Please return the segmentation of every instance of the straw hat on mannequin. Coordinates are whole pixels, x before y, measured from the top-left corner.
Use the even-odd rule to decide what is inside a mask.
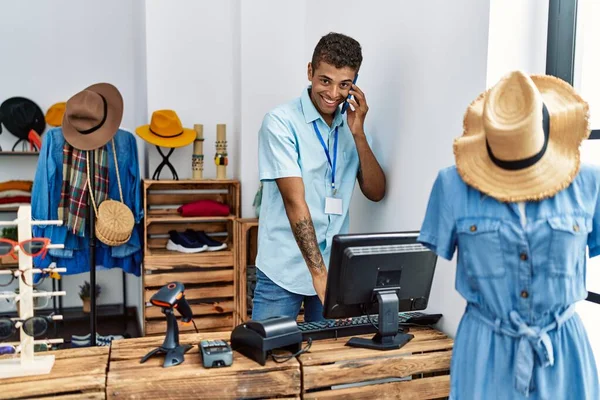
[[[468,108],[464,117],[464,134],[453,143],[457,169],[465,183],[502,202],[536,201],[551,197],[569,185],[578,173],[580,165],[580,154],[579,149],[581,142],[589,136],[589,106],[568,83],[552,76],[528,75],[520,71],[515,71],[506,75],[493,87],[479,96]]]

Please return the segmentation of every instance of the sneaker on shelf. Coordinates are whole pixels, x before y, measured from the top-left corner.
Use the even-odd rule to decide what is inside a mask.
[[[96,340],[96,346],[104,347],[106,346],[110,346],[112,341],[111,340],[107,340],[104,338],[100,338]]]
[[[222,250],[227,248],[227,244],[218,241],[211,238],[203,231],[196,231],[188,228],[185,232],[187,237],[197,241],[197,242],[205,244],[207,247],[207,251],[217,251]]]
[[[87,333],[86,335],[72,335],[71,338],[73,340],[82,341],[87,340],[89,341],[91,337],[91,333]]]
[[[125,337],[122,335],[109,335],[103,336],[101,335],[97,335],[96,344],[98,346],[106,346],[110,345],[113,340],[117,340],[122,339]]]
[[[71,342],[71,347],[74,348],[83,347],[87,347],[91,346],[91,340],[87,339],[88,340],[82,340],[72,339]]]
[[[185,253],[198,253],[206,251],[209,247],[204,243],[200,242],[194,238],[188,236],[173,230],[169,231],[169,239],[166,246],[167,250],[175,251]]]
[[[122,335],[108,335],[100,336],[102,335],[97,335],[97,340],[111,341],[115,340],[124,339],[124,336]]]
[[[107,335],[103,336],[98,333],[96,333],[96,341],[110,341],[115,340],[122,339],[125,337],[122,335]],[[82,342],[87,341],[88,343],[91,342],[91,333],[89,333],[85,335],[72,335],[71,338],[72,341]]]

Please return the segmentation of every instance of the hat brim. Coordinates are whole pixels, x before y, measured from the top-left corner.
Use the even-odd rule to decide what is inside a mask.
[[[2,116],[2,120],[0,121],[10,133],[20,139],[28,139],[29,132],[32,128],[41,136],[44,132],[46,127],[46,123],[44,114],[40,107],[36,103],[29,99],[22,97],[13,97],[4,101],[0,106],[0,116]],[[11,118],[9,111],[11,107],[21,102],[28,103],[35,108],[36,117],[31,127],[25,130],[19,128]]]
[[[519,170],[508,170],[498,167],[490,158],[487,150],[485,133],[483,123],[483,113],[484,103],[489,90],[481,94],[468,108],[465,114],[463,136],[454,140],[454,153],[458,172],[465,183],[502,202],[537,201],[550,197],[569,186],[579,171],[580,165],[579,145],[590,135],[589,122],[589,106],[575,91],[572,86],[555,77],[543,75],[531,75],[532,80],[540,93],[549,113],[550,121],[550,130],[547,150],[538,162],[527,168]]]
[[[147,142],[160,147],[171,148],[177,148],[186,146],[192,143],[196,137],[196,131],[192,129],[183,128],[183,132],[179,135],[174,137],[161,137],[155,134],[150,131],[150,125],[144,125],[139,127],[135,130],[137,135]]]
[[[75,148],[81,150],[94,150],[103,146],[109,142],[116,134],[121,124],[123,113],[123,99],[120,93],[116,87],[107,83],[99,83],[90,86],[85,89],[101,94],[107,100],[107,115],[104,124],[97,130],[89,134],[82,134],[70,123],[66,112],[63,118],[62,125],[63,134],[66,141]]]

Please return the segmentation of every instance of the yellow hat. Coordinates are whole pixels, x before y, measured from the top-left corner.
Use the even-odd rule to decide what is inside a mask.
[[[580,154],[579,149],[581,142],[589,136],[589,106],[568,83],[553,76],[537,75],[528,75],[520,71],[513,71],[505,76],[493,87],[479,96],[468,108],[464,116],[464,134],[453,143],[457,170],[465,183],[502,202],[537,201],[552,196],[570,185],[580,168]]]
[[[61,126],[66,107],[66,102],[60,102],[56,103],[49,108],[46,114],[45,118],[48,125],[56,127]]]
[[[193,129],[183,128],[180,120],[175,111],[171,110],[156,110],[152,115],[150,124],[141,126],[136,129],[136,132],[141,138],[150,143],[161,147],[174,148],[183,147],[192,143],[196,137],[196,133]]]

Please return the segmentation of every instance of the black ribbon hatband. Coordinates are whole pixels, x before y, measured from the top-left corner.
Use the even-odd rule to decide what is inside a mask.
[[[184,131],[183,130],[180,132],[174,135],[168,135],[170,136],[162,135],[160,134],[154,131],[153,131],[151,127],[149,127],[149,131],[155,135],[160,137],[163,138],[174,138],[182,135]]]
[[[102,99],[103,101],[103,117],[101,121],[96,125],[93,127],[86,130],[81,131],[77,131],[81,134],[85,135],[90,134],[94,132],[104,125],[103,124],[106,122],[107,116],[107,102],[105,98],[102,94],[98,93]]]
[[[527,168],[538,162],[544,155],[547,149],[549,139],[550,123],[549,113],[544,103],[543,106],[543,121],[544,139],[544,143],[540,151],[532,156],[524,159],[509,161],[502,160],[495,157],[486,138],[486,145],[488,154],[493,163],[499,167],[506,170],[519,170]]]

